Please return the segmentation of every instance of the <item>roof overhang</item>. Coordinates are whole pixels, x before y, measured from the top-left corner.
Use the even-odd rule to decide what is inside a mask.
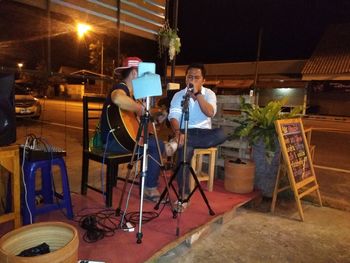
[[[273,79],[269,80],[259,80],[257,83],[257,88],[304,88],[306,87],[308,82],[306,81],[301,80],[283,79]]]
[[[78,22],[86,22],[103,30],[107,30],[110,35],[113,30],[117,30],[118,16],[118,1],[102,1],[80,0],[53,0],[49,1],[39,0],[15,0],[16,2],[45,10],[49,9],[51,12],[67,16]],[[160,28],[164,25],[165,19],[166,0],[154,0],[150,1],[130,0],[125,1],[120,1],[120,30],[127,33],[149,39],[156,40]]]
[[[217,85],[216,83],[216,88],[229,88],[242,89],[246,89],[251,88],[254,82],[254,80],[250,79],[243,79],[241,80],[224,80],[218,81]]]
[[[315,80],[316,81],[333,80],[350,80],[350,73],[346,74],[303,74],[302,79],[303,80],[307,81],[311,81]]]

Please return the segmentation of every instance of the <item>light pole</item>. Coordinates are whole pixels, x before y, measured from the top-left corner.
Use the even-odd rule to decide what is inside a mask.
[[[22,76],[22,68],[24,65],[24,64],[20,62],[21,63],[17,63],[19,73],[19,77],[21,80]]]
[[[104,42],[105,41],[101,40],[101,75],[103,75],[104,71],[103,72],[104,58]]]
[[[92,28],[90,25],[82,23],[78,23],[77,26],[77,31],[79,39],[83,38],[88,32],[92,30]],[[102,78],[104,73],[103,67],[104,69],[104,43],[102,39],[101,42],[101,51],[100,64],[101,84],[101,89],[100,93],[102,94],[103,90],[103,82]]]

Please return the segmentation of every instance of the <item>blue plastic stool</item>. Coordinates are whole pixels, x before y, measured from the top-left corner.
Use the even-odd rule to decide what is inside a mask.
[[[66,208],[66,214],[69,219],[73,219],[73,214],[71,201],[69,184],[65,162],[61,156],[50,160],[30,161],[25,161],[23,169],[24,173],[24,181],[26,185],[26,192],[24,192],[23,209],[22,211],[23,215],[23,225],[34,223],[36,215],[59,209]],[[52,167],[56,165],[60,168],[63,195],[53,190],[53,186]],[[36,190],[35,176],[38,169],[41,169],[41,190]],[[36,196],[40,194],[43,198],[43,204],[36,205]]]

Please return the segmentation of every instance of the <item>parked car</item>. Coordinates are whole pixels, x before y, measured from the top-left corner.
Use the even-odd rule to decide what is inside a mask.
[[[21,118],[30,118],[39,119],[41,114],[41,105],[39,99],[35,97],[32,95],[32,91],[28,88],[19,86],[20,85],[15,85],[15,107],[16,117]]]

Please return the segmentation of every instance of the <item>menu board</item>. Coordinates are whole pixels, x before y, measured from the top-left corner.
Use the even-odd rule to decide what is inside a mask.
[[[295,196],[300,217],[303,222],[304,220],[304,216],[302,206],[300,200],[302,198],[306,195],[316,192],[318,200],[320,206],[322,206],[321,196],[317,182],[313,166],[308,143],[305,134],[303,124],[300,118],[291,119],[276,120],[275,125],[282,152],[284,164],[286,166],[291,189],[293,190]],[[289,188],[290,187],[278,187],[281,180],[281,172],[278,173],[271,207],[271,212],[274,211],[278,193]],[[280,166],[280,171],[283,171]]]
[[[275,125],[282,152],[284,164],[286,166],[291,189],[293,190],[295,196],[300,217],[303,222],[304,218],[300,199],[306,195],[316,192],[320,207],[322,204],[319,188],[311,159],[308,142],[306,138],[302,122],[300,118],[290,119],[276,120]],[[271,209],[273,213],[278,193],[289,188],[290,187],[279,187],[281,178],[281,174],[279,171],[276,182]],[[280,171],[284,171],[283,170],[280,166]]]
[[[280,125],[284,142],[288,156],[288,157],[295,181],[296,183],[301,181],[312,175],[310,167],[310,161],[307,155],[306,149],[307,141],[305,141],[303,137],[301,123],[299,122],[293,122],[291,123],[287,122],[285,123],[281,123]]]

